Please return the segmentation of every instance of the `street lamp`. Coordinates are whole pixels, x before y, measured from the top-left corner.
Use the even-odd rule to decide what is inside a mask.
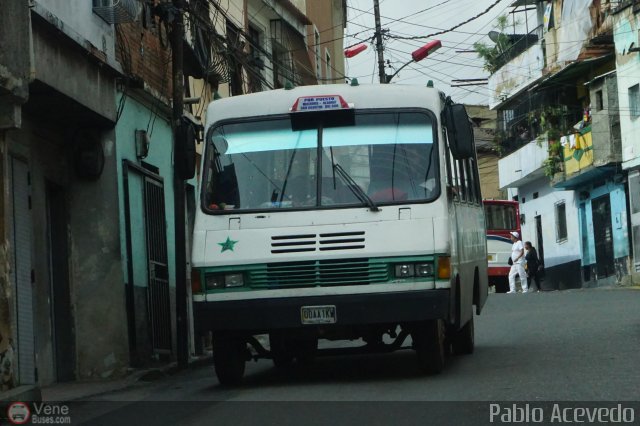
[[[363,51],[367,49],[367,45],[365,43],[361,43],[356,45],[349,47],[344,50],[344,54],[346,58],[350,58],[355,56]]]
[[[442,45],[440,40],[434,40],[424,45],[418,49],[412,52],[412,59],[403,65],[391,75],[385,75],[386,83],[390,83],[393,77],[394,77],[403,69],[410,64],[414,62],[418,62],[424,59],[430,54],[440,48]]]

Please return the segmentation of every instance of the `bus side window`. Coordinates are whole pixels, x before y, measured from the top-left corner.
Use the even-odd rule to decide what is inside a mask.
[[[448,135],[445,128],[443,128],[443,132],[445,136],[445,162],[447,174],[447,188],[451,195],[454,200],[459,200],[460,196],[459,179],[458,181],[456,162],[453,158],[450,151],[448,141]]]

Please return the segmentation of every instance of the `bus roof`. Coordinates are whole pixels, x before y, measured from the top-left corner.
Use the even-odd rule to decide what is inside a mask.
[[[287,114],[300,97],[310,96],[341,95],[347,103],[357,109],[418,107],[429,109],[437,113],[441,110],[440,93],[437,89],[423,86],[373,84],[353,86],[346,84],[333,84],[329,85],[301,86],[289,90],[281,89],[273,90],[225,98],[211,102],[208,107],[206,120],[207,126],[226,119],[270,115]]]

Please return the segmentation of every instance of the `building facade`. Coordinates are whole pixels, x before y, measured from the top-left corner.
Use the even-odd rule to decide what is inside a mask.
[[[613,10],[616,72],[618,100],[618,106],[620,113],[620,128],[622,159],[622,169],[628,178],[628,188],[629,212],[628,221],[630,230],[629,234],[633,255],[632,263],[630,270],[635,283],[640,283],[640,142],[637,136],[640,131],[640,95],[638,74],[640,70],[640,63],[638,31],[640,27],[640,1],[626,1],[620,3],[617,9]]]
[[[506,154],[499,163],[501,188],[509,189],[511,197],[518,200],[523,221],[523,239],[531,240],[543,259],[547,287],[552,288],[567,288],[606,285],[624,281],[628,275],[630,259],[625,177],[621,171],[621,131],[614,51],[612,7],[608,4],[587,0],[517,1],[511,4],[514,12],[535,4],[537,20],[535,28],[522,36],[513,36],[515,41],[502,67],[489,78],[490,103],[498,112],[498,132]]]
[[[130,367],[177,357],[177,303],[189,304],[189,299],[176,301],[177,240],[186,237],[187,251],[196,201],[197,177],[185,182],[185,236],[176,234],[174,168],[175,139],[172,109],[173,57],[168,35],[177,13],[171,1],[124,0],[110,5],[99,1],[74,2],[9,0],[3,7],[0,29],[0,171],[3,187],[0,198],[0,366],[2,399],[15,398],[7,393],[68,380],[101,380],[124,375]],[[202,114],[207,104],[218,96],[232,96],[296,84],[315,84],[343,76],[344,67],[341,52],[345,2],[324,2],[311,6],[319,22],[309,20],[306,1],[272,0],[190,0],[184,15],[184,118],[202,140]],[[332,37],[320,42],[328,53],[321,60],[322,73],[316,74],[315,52],[307,37],[312,28]],[[197,344],[190,339],[188,353],[195,353]]]

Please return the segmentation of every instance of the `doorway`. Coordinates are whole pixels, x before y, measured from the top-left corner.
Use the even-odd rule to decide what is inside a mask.
[[[47,217],[48,221],[47,225],[49,256],[49,270],[50,276],[52,331],[57,382],[71,381],[75,379],[75,345],[74,322],[71,312],[71,302],[69,280],[67,218],[67,213],[65,192],[63,188],[48,181],[46,189]]]
[[[544,250],[542,226],[541,216],[534,216],[536,232],[536,242],[537,246],[536,246],[540,264],[542,266],[544,266]]]
[[[596,273],[598,279],[610,276],[615,273],[613,247],[613,232],[611,220],[611,214],[610,197],[608,193],[592,200],[592,205],[593,227],[595,246],[596,264]]]

